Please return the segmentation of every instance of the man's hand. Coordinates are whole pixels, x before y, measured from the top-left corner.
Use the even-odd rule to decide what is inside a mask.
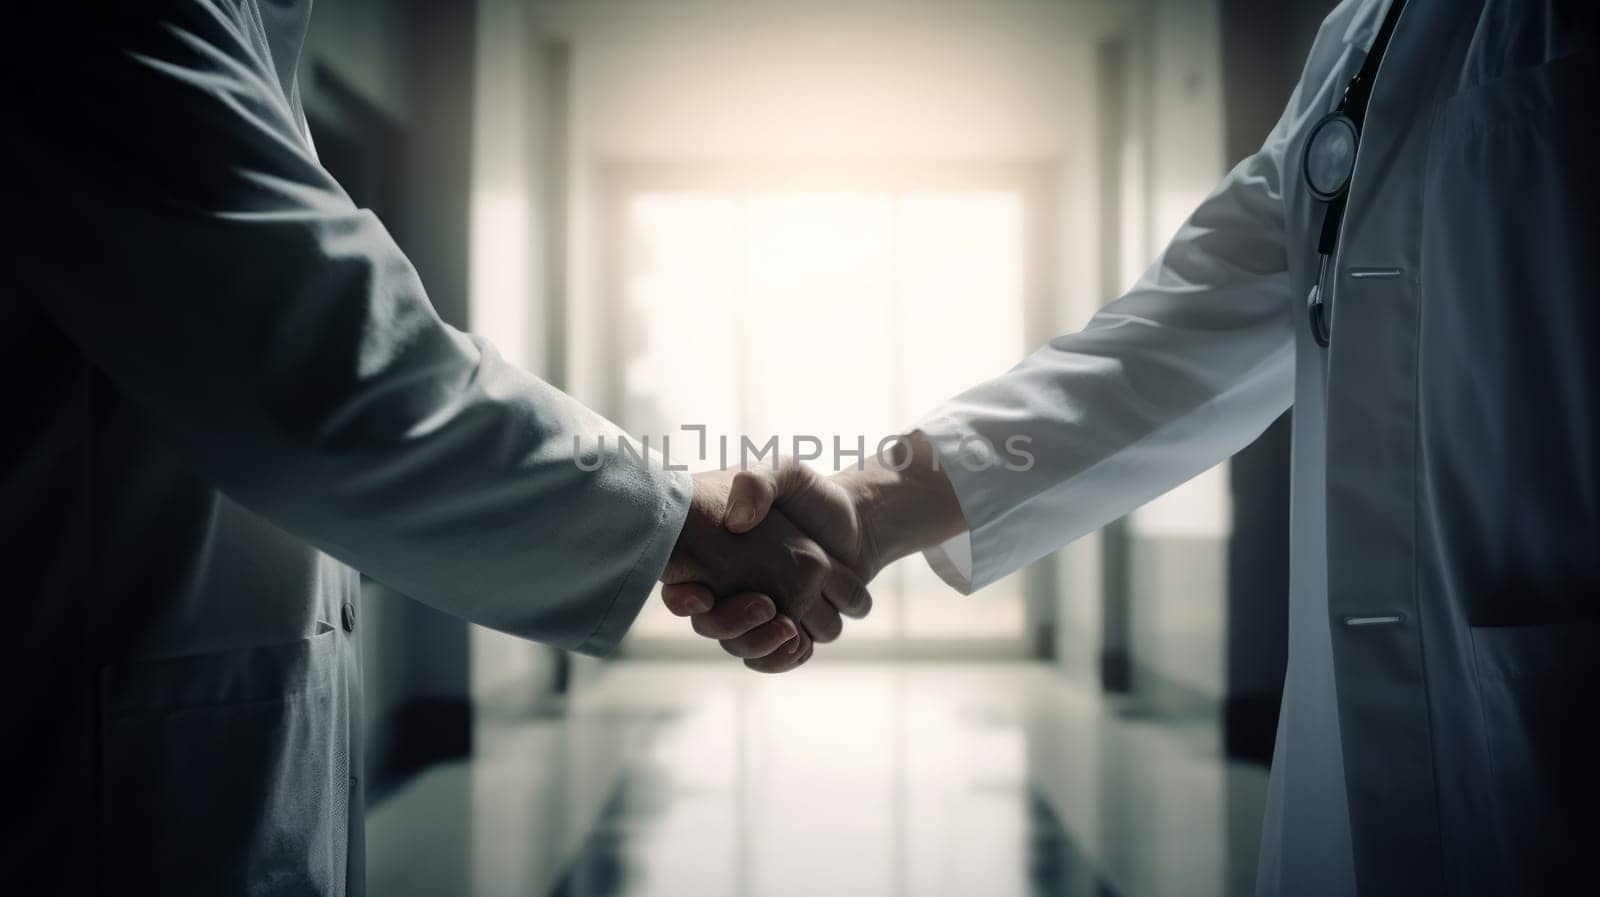
[[[810,658],[813,641],[830,642],[842,632],[841,614],[856,617],[864,615],[872,602],[861,578],[799,529],[781,512],[770,513],[741,527],[737,535],[723,525],[733,473],[724,471],[697,475],[689,516],[661,580],[669,586],[663,592],[669,607],[684,614],[711,604],[710,594],[729,597],[694,615],[694,627],[703,635],[718,639],[729,652],[744,658],[751,668],[772,672],[793,668]],[[670,587],[687,582],[703,584],[703,589],[686,591]]]
[[[864,584],[891,561],[949,539],[967,528],[950,480],[937,468],[935,449],[918,433],[913,433],[896,446],[899,451],[886,460],[874,457],[860,469],[847,470],[828,479],[792,461],[776,470],[760,469],[735,473],[729,485],[723,515],[728,532],[745,533],[762,526],[776,512],[815,541],[834,561],[846,567]],[[663,588],[663,598],[674,613],[691,618],[698,633],[717,639],[754,669],[777,671],[798,666],[781,664],[782,651],[754,655],[765,643],[749,629],[740,630],[734,622],[748,612],[753,621],[764,605],[760,594],[740,594],[717,602],[714,588],[703,582],[682,582]],[[773,625],[784,621],[781,613],[755,625]]]

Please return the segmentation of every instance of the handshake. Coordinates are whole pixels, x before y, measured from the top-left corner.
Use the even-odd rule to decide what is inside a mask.
[[[664,602],[675,615],[688,617],[697,634],[719,641],[725,650],[756,671],[777,673],[790,670],[810,660],[816,643],[833,642],[843,631],[843,617],[864,618],[873,604],[867,585],[886,565],[908,554],[936,545],[967,529],[950,480],[937,468],[935,449],[917,432],[895,443],[893,453],[827,478],[793,461],[770,468],[696,474],[690,511],[662,577]]]

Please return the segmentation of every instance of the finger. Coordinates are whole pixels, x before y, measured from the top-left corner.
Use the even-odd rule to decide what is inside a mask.
[[[803,492],[814,485],[819,475],[809,467],[791,460],[775,470],[769,469],[743,470],[736,474],[731,485],[724,517],[724,527],[735,533],[747,532],[766,518],[775,503]]]
[[[772,599],[757,593],[741,593],[717,602],[710,611],[690,617],[691,625],[697,633],[708,638],[720,640],[737,638],[774,619],[778,613]]]
[[[831,565],[828,576],[823,585],[823,594],[830,604],[843,615],[858,619],[866,616],[872,607],[871,595],[860,578],[848,568],[836,562]]]
[[[709,587],[699,583],[664,584],[661,591],[663,602],[674,615],[682,617],[705,613],[715,606],[715,598]]]
[[[732,533],[744,533],[758,525],[769,513],[777,495],[776,474],[768,469],[740,470],[733,478],[724,514],[724,526]]]
[[[813,650],[813,643],[802,629],[795,637],[775,651],[763,657],[747,659],[743,662],[749,669],[764,673],[779,673],[794,669],[810,658]]]
[[[736,638],[722,640],[721,645],[728,653],[740,658],[749,659],[764,657],[778,650],[798,637],[799,633],[798,626],[788,617],[780,616]]]
[[[826,643],[833,641],[842,633],[843,623],[839,613],[828,601],[819,596],[804,605],[798,614],[798,621],[815,642]]]
[[[758,672],[769,673],[777,673],[787,671],[797,666],[810,651],[812,642],[802,628],[795,637],[764,657],[746,659],[744,662],[747,667]]]

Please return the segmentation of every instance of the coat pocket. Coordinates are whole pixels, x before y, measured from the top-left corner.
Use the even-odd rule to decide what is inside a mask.
[[[1489,792],[1495,812],[1486,824],[1517,894],[1568,894],[1577,874],[1591,871],[1590,853],[1600,830],[1594,808],[1600,805],[1600,732],[1593,719],[1600,623],[1578,622],[1521,626],[1475,627],[1471,630],[1485,735],[1490,758]]]
[[[342,892],[348,766],[342,739],[334,737],[337,630],[321,622],[315,635],[298,641],[239,650],[128,663],[105,668],[101,674],[102,842],[105,854],[105,885],[111,893],[310,895]]]
[[[1521,128],[1545,116],[1556,115],[1562,117],[1558,124],[1576,131],[1587,131],[1588,123],[1570,120],[1569,113],[1587,108],[1592,101],[1593,80],[1600,71],[1600,55],[1592,50],[1582,50],[1553,58],[1470,87],[1445,100],[1439,127],[1446,140],[1464,139],[1496,128]]]

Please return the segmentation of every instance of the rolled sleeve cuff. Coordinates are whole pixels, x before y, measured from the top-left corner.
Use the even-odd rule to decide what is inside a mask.
[[[923,556],[936,574],[948,585],[962,594],[969,594],[973,591],[972,574],[972,548],[969,533],[962,533],[939,545],[925,550]]]
[[[693,493],[693,480],[688,474],[680,471],[662,471],[661,477],[660,503],[656,528],[618,589],[594,631],[572,651],[593,656],[605,656],[614,651],[652,593],[656,582],[665,567],[686,519]]]
[[[963,594],[969,594],[997,580],[1011,571],[1005,565],[1006,554],[1000,541],[999,523],[1004,511],[993,487],[993,467],[999,463],[992,445],[978,433],[954,416],[936,415],[921,422],[915,429],[927,439],[937,453],[939,466],[951,483],[968,526],[967,531],[922,552],[929,565],[944,582]]]

